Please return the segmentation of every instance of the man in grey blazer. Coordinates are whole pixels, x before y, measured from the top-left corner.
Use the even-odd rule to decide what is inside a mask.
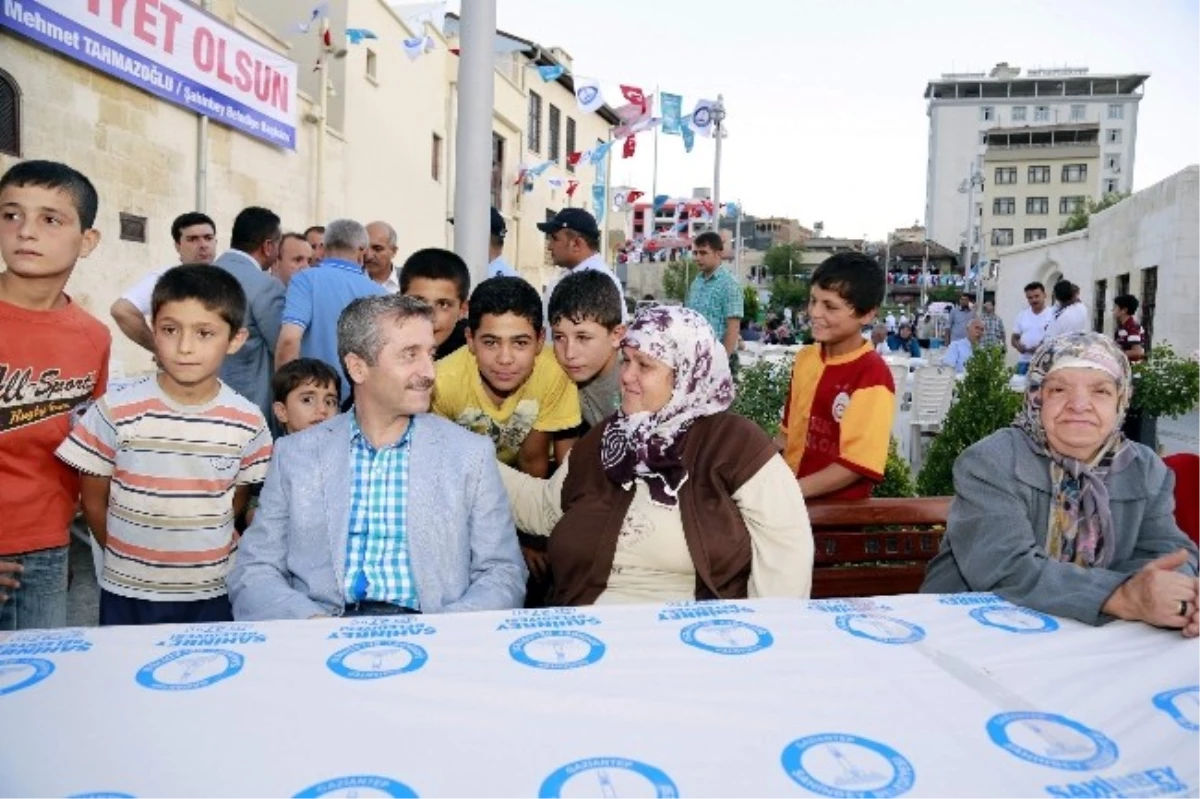
[[[249,207],[242,210],[235,219],[231,236],[231,249],[217,258],[214,264],[233,275],[242,287],[247,299],[245,325],[249,333],[245,345],[236,353],[225,358],[221,371],[221,379],[237,392],[256,404],[268,419],[273,419],[270,382],[274,367],[274,354],[280,333],[285,294],[282,283],[266,271],[278,258],[282,235],[279,217],[266,208]]]
[[[226,581],[237,620],[298,619],[335,615],[385,615],[507,609],[522,607],[527,576],[491,441],[428,413],[434,378],[432,309],[422,301],[397,294],[356,299],[344,310],[338,324],[338,352],[352,385],[353,409],[277,443],[254,523],[242,539],[235,566]]]

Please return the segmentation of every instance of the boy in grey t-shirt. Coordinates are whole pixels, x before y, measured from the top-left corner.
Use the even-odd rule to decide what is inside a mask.
[[[613,282],[606,274],[592,271],[570,273],[557,284],[550,298],[548,317],[556,359],[578,388],[584,428],[589,428],[597,425],[613,414],[620,405],[620,344],[626,329],[622,321],[622,299]]]

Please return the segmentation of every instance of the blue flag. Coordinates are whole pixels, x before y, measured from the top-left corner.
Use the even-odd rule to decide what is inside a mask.
[[[657,212],[660,209],[665,205],[669,198],[669,195],[656,195],[653,200],[653,210]]]
[[[544,173],[554,162],[551,160],[547,160],[532,167],[527,171],[527,175],[533,177],[537,177]]]
[[[537,67],[537,71],[544,82],[550,82],[556,80],[565,73],[565,67],[558,65],[545,65]]]
[[[603,221],[605,211],[607,190],[605,185],[601,183],[593,184],[592,192],[593,194],[593,213],[598,224]]]
[[[725,210],[725,214],[728,216],[738,216],[738,208],[736,203],[731,202],[726,205]]]
[[[686,122],[680,122],[680,129],[686,152],[690,153],[693,148],[695,140],[695,134]]]
[[[598,164],[602,162],[613,145],[614,141],[609,141],[598,145],[591,151],[590,158],[590,164]]]
[[[680,135],[682,95],[661,92],[660,98],[663,133],[675,135]]]

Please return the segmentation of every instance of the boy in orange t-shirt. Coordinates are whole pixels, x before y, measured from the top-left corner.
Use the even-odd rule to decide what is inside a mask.
[[[0,487],[0,631],[66,626],[68,528],[80,498],[79,474],[56,458],[55,450],[67,436],[73,419],[105,392],[111,339],[108,329],[62,292],[79,258],[87,257],[99,243],[101,233],[93,228],[98,206],[97,191],[85,176],[61,163],[27,160],[12,167],[0,179],[0,253],[6,268],[0,275]]]

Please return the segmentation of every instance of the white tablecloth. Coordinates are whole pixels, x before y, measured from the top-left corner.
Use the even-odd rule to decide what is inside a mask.
[[[0,795],[271,796],[368,795],[414,796],[1195,796],[1200,784],[1198,757],[1198,645],[1174,633],[1123,622],[1096,629],[1012,607],[988,595],[811,601],[786,600],[524,611],[447,616],[17,633],[0,638]]]

